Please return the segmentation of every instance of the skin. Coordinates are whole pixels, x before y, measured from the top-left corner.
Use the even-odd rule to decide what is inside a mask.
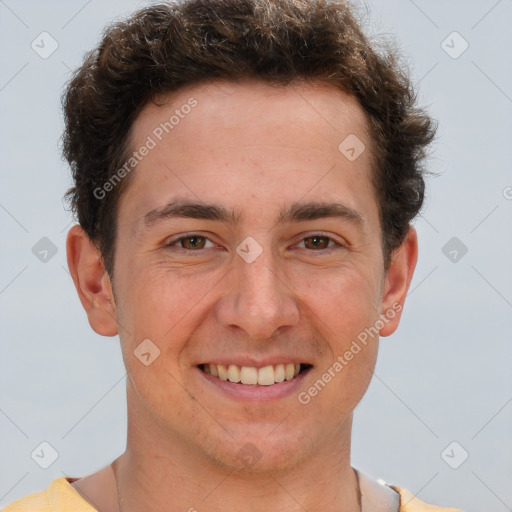
[[[120,200],[113,283],[107,275],[99,251],[78,225],[69,230],[67,245],[69,267],[92,329],[106,337],[119,334],[127,373],[128,434],[126,451],[110,466],[73,484],[83,497],[104,512],[118,511],[116,478],[123,512],[142,510],[201,511],[239,510],[256,511],[358,511],[358,482],[350,464],[351,414],[369,386],[378,351],[377,335],[306,405],[299,403],[296,393],[273,400],[245,400],[232,398],[207,382],[196,365],[229,357],[294,357],[313,366],[304,376],[298,391],[308,390],[361,333],[397,304],[403,305],[417,260],[417,237],[412,226],[402,246],[394,252],[390,267],[384,271],[377,197],[371,183],[372,147],[366,115],[353,97],[327,85],[298,84],[279,87],[249,81],[237,83],[214,83],[191,87],[147,105],[132,125],[131,146],[135,151],[157,127],[193,96],[198,105],[138,164]],[[168,218],[149,224],[144,220],[149,211],[160,210],[178,197],[196,202],[214,203],[241,213],[235,225],[205,219]],[[323,218],[293,222],[278,222],[279,211],[294,202],[338,202],[358,212],[360,223],[347,218]],[[337,148],[349,134],[355,134],[367,147],[355,161],[349,161]],[[133,352],[147,338],[160,348],[160,356],[146,367]],[[263,252],[249,264],[235,250],[248,235],[255,239]],[[238,455],[247,442],[258,451],[257,462],[249,467]],[[401,314],[399,310],[378,332],[385,337],[397,330]],[[191,234],[208,238],[189,240],[169,246],[177,237]]]

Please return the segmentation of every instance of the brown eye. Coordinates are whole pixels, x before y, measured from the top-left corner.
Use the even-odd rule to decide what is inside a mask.
[[[332,239],[328,237],[315,235],[315,236],[306,237],[303,240],[305,244],[306,248],[319,249],[325,249],[328,247],[329,243]]]
[[[206,238],[199,236],[187,236],[189,237],[184,237],[178,240],[182,248],[187,249],[203,249],[205,244]]]
[[[200,255],[202,255],[204,250],[217,248],[218,246],[207,237],[193,233],[191,234],[181,236],[165,244],[166,250],[175,251],[179,253],[191,255],[192,252],[196,252]]]

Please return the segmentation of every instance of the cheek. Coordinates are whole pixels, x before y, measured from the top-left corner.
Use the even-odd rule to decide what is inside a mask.
[[[321,336],[326,342],[328,353],[318,369],[316,385],[305,391],[313,401],[314,397],[322,395],[316,406],[319,415],[328,415],[333,403],[342,416],[352,411],[364,394],[371,380],[377,357],[378,343],[375,326],[379,316],[379,281],[367,273],[362,273],[352,269],[345,268],[337,274],[328,279],[317,279],[309,282],[306,288],[308,293],[307,306],[311,309],[310,316]],[[307,395],[302,402],[308,401]]]
[[[158,262],[143,267],[134,265],[129,277],[123,281],[122,294],[123,300],[119,303],[118,318],[125,328],[119,330],[124,362],[142,396],[151,396],[154,400],[169,399],[169,394],[174,394],[174,399],[187,400],[188,396],[181,397],[178,382],[182,382],[189,363],[190,341],[195,329],[208,319],[212,306],[208,301],[208,293],[214,293],[217,286],[222,284],[222,276],[226,271],[197,273],[192,268],[185,271],[169,268],[168,264]],[[136,357],[143,340],[150,340],[149,347],[157,356],[148,368]]]
[[[191,326],[187,315],[197,302],[192,299],[185,282],[156,266],[137,268],[134,264],[132,273],[124,280],[122,290],[123,295],[119,307],[119,317],[125,328],[120,331],[121,344],[124,362],[130,379],[134,402],[150,412],[150,416],[159,417],[166,425],[170,420],[170,413],[176,420],[194,403],[180,384],[184,380],[179,366],[180,358],[190,333],[187,329]]]
[[[197,306],[204,292],[199,286],[198,279],[191,274],[184,276],[177,271],[166,268],[159,264],[138,268],[134,265],[127,279],[124,279],[122,290],[122,301],[119,308],[119,316],[129,327],[134,342],[140,337],[153,339],[160,342],[172,335],[172,332],[182,324],[186,323],[187,314]],[[205,286],[202,280],[200,286]]]
[[[320,274],[303,276],[300,294],[313,314],[312,319],[330,343],[333,349],[339,346],[340,351],[350,339],[358,335],[360,331],[374,323],[378,317],[381,298],[379,292],[380,288],[378,272],[369,273],[368,268],[362,269],[352,265],[347,265],[335,270],[331,269],[325,274]]]
[[[371,381],[376,361],[378,341],[374,341],[365,346],[360,345],[360,351],[352,355],[349,362],[344,354],[325,370],[306,392],[309,396],[313,406],[316,410],[314,414],[326,421],[332,421],[333,425],[339,424],[341,420],[352,413],[364,395]],[[312,395],[316,394],[316,398]]]

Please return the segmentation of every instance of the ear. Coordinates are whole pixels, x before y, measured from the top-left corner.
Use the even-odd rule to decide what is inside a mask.
[[[103,259],[99,250],[79,225],[74,225],[68,233],[66,246],[68,266],[81,302],[87,314],[90,325],[95,332],[104,336],[115,336],[118,332],[115,306],[110,278],[104,267]]]
[[[386,273],[384,280],[383,295],[381,311],[381,315],[384,325],[379,332],[382,337],[389,336],[398,328],[405,300],[416,265],[418,254],[418,249],[417,234],[415,228],[410,226],[405,239],[401,246],[393,252],[390,266]]]

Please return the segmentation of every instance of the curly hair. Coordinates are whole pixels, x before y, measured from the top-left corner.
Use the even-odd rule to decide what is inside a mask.
[[[406,69],[399,62],[397,51],[389,46],[372,44],[364,34],[354,14],[355,8],[346,0],[182,0],[147,7],[137,11],[128,18],[107,27],[97,48],[86,54],[82,65],[75,71],[62,97],[65,125],[63,136],[63,153],[70,165],[74,181],[66,196],[79,223],[100,250],[108,273],[112,276],[116,234],[117,207],[119,198],[129,181],[129,175],[104,198],[98,198],[94,191],[110,179],[127,158],[131,125],[146,104],[160,95],[175,92],[185,87],[212,80],[237,81],[245,77],[283,86],[301,80],[330,84],[355,96],[369,119],[374,155],[372,178],[378,200],[385,268],[390,264],[392,253],[404,240],[411,222],[423,204],[426,149],[435,137],[436,124],[416,103],[417,98]]]

